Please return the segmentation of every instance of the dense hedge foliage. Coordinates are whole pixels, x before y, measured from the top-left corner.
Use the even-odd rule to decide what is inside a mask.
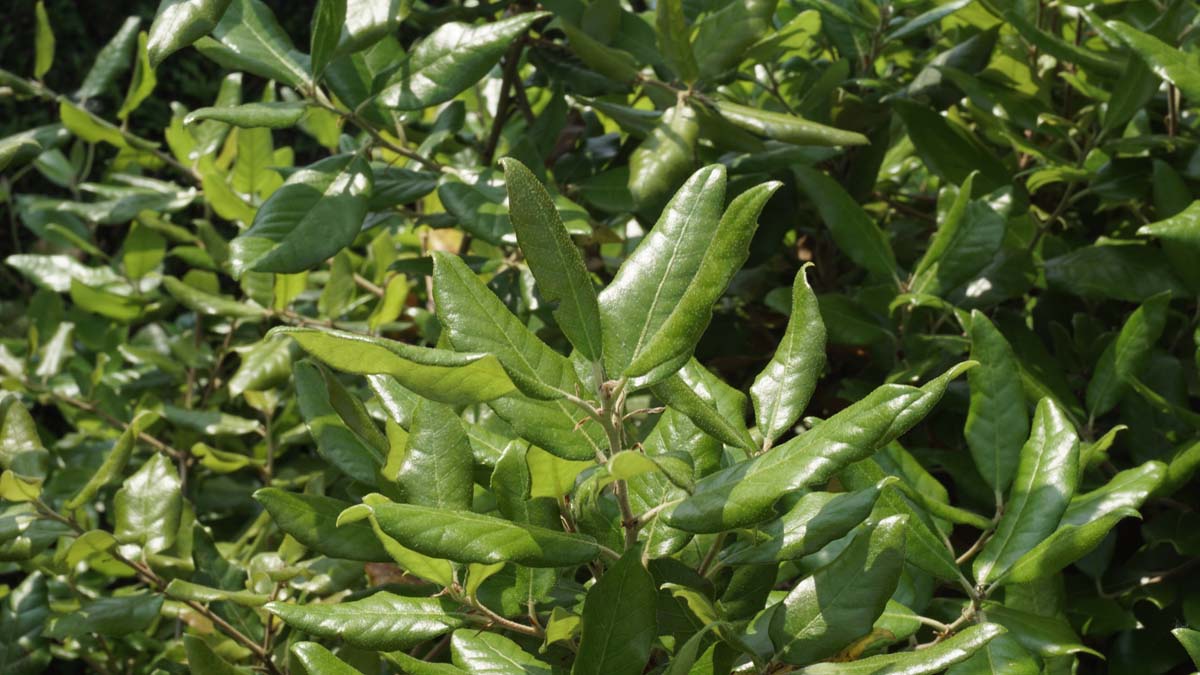
[[[120,23],[121,3],[21,2],[0,33],[0,104],[10,136],[0,139],[0,202],[6,210],[0,328],[0,672],[660,674],[1149,674],[1191,672],[1200,654],[1200,519],[1194,472],[1200,464],[1200,147],[1200,16],[1190,0],[1080,2],[1019,0],[565,0],[435,3],[418,0],[163,0]],[[115,33],[94,51],[83,36],[108,22]]]

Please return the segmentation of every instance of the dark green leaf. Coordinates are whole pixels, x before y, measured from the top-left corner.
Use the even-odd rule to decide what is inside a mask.
[[[635,548],[625,553],[604,575],[589,592],[584,603],[582,635],[572,675],[638,675],[644,671],[657,630],[655,582],[642,563],[639,551]]]
[[[445,599],[407,597],[385,592],[378,592],[364,599],[333,604],[313,603],[302,605],[280,602],[268,603],[265,608],[293,628],[318,637],[343,640],[347,644],[363,649],[387,651],[408,648],[427,639],[441,635],[465,624],[466,617],[453,603]]]

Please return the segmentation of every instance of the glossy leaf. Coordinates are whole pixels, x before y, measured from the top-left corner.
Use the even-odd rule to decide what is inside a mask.
[[[473,457],[469,441],[458,415],[447,405],[426,400],[418,406],[413,417],[402,462],[395,479],[408,502],[416,505],[451,510],[469,510],[472,502],[472,480]]]
[[[892,675],[933,675],[967,659],[985,647],[989,642],[1005,633],[1005,629],[996,623],[985,623],[968,627],[952,637],[924,650],[899,652],[871,657],[845,663],[823,663],[805,667],[795,672],[801,675],[877,675],[881,673]]]
[[[515,642],[499,634],[464,629],[455,631],[450,640],[451,661],[454,665],[466,672],[493,675],[541,675],[552,672],[549,665],[525,651]]]
[[[267,487],[254,492],[254,497],[266,510],[277,527],[304,545],[326,556],[368,562],[385,562],[391,559],[376,538],[370,526],[365,523],[350,523],[338,526],[336,522],[339,514],[352,504],[324,496],[288,492],[282,489]]]
[[[1149,358],[1151,350],[1163,332],[1171,293],[1167,292],[1152,296],[1128,317],[1116,338],[1100,356],[1087,389],[1087,403],[1090,415],[1094,417],[1105,413],[1112,409],[1126,390],[1131,379],[1138,376]]]
[[[998,494],[1003,494],[1010,484],[1016,471],[1022,446],[1029,433],[1029,416],[1025,401],[1017,358],[1006,339],[984,314],[977,311],[972,313],[970,326],[971,358],[981,364],[967,374],[971,390],[971,400],[963,433],[980,474]]]
[[[579,650],[572,675],[598,674],[633,675],[643,672],[656,634],[656,591],[654,579],[642,564],[639,552],[633,548],[611,567],[589,592],[583,608],[582,627]]]
[[[798,168],[797,175],[799,184],[816,206],[839,248],[856,263],[880,278],[887,279],[895,276],[897,266],[894,253],[885,234],[844,189],[828,176],[808,168]]]
[[[264,127],[274,129],[290,128],[296,125],[304,115],[306,107],[303,103],[283,101],[282,102],[254,103],[232,106],[200,108],[188,114],[184,119],[184,123],[190,125],[206,120],[213,120],[237,127],[250,128]]]
[[[376,650],[393,650],[404,649],[430,638],[445,634],[465,624],[465,616],[451,601],[442,599],[405,597],[382,591],[360,600],[330,604],[310,604],[302,605],[280,602],[268,603],[265,608],[289,626],[314,636],[330,639],[339,639],[350,645],[363,649]]]
[[[301,641],[293,643],[290,648],[292,654],[308,673],[320,673],[324,675],[354,675],[360,671],[341,660],[326,648],[314,642]]]
[[[152,66],[157,68],[170,54],[190,45],[214,29],[231,3],[231,0],[161,0],[149,33],[147,48]]]
[[[223,66],[235,70],[244,70],[266,78],[284,82],[294,87],[303,88],[310,84],[310,61],[308,56],[298,51],[268,6],[259,0],[231,0],[216,26],[211,29],[211,37],[202,37],[195,42],[197,48],[206,56]]]
[[[153,553],[167,549],[174,543],[182,508],[182,501],[179,476],[173,464],[161,454],[154,454],[139,470],[124,481],[122,488],[114,495],[113,506],[116,539],[121,542],[139,544],[145,553]]]

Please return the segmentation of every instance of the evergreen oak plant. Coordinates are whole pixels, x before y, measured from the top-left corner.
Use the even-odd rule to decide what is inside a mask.
[[[1112,2],[961,0],[572,0],[514,1],[330,0],[269,5],[261,0],[162,0],[154,17],[128,17],[83,73],[65,72],[54,28],[71,3],[34,2],[24,63],[4,52],[0,103],[43,125],[9,130],[0,142],[0,196],[8,215],[0,317],[0,672],[595,675],[770,673],[817,675],[1050,675],[1190,672],[1200,653],[1199,515],[1194,474],[1200,459],[1200,306],[1199,15],[1188,0]],[[306,50],[283,25],[310,23]]]

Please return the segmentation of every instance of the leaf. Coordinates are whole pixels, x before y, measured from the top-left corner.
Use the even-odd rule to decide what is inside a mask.
[[[796,671],[797,675],[931,675],[941,672],[952,665],[965,660],[977,652],[995,638],[1005,633],[1005,628],[992,622],[970,626],[952,637],[921,651],[909,651],[880,655],[846,663],[821,663],[809,666]]]
[[[157,68],[170,54],[192,44],[215,28],[230,5],[230,0],[161,0],[153,22],[150,29],[147,50],[152,67]]]
[[[389,108],[400,110],[419,110],[445,102],[478,82],[499,60],[513,41],[525,33],[534,22],[549,15],[544,12],[528,12],[480,26],[454,22],[441,25],[415,47],[388,80],[386,86],[379,95],[379,100]]]
[[[735,0],[708,14],[694,25],[693,50],[696,56],[701,77],[707,79],[719,75],[741,63],[747,49],[763,36],[771,26],[778,2],[774,0]]]
[[[1161,335],[1165,325],[1171,293],[1167,291],[1149,298],[1126,320],[1117,337],[1102,353],[1088,384],[1086,400],[1090,416],[1097,417],[1113,409],[1127,389],[1130,380],[1140,375],[1150,357],[1151,351]]]
[[[656,4],[655,24],[659,49],[672,69],[686,83],[693,83],[698,75],[698,66],[693,51],[688,27],[685,17],[682,0],[665,0]]]
[[[279,81],[301,90],[311,89],[309,57],[296,49],[291,40],[267,5],[260,0],[231,0],[217,25],[211,29],[211,37],[202,37],[195,41],[197,49],[220,65],[231,70],[243,70],[265,78]]]
[[[395,479],[408,503],[442,509],[467,511],[471,508],[473,493],[473,457],[470,445],[462,423],[455,411],[447,405],[431,401],[423,401],[416,409],[409,432],[403,460]]]
[[[113,597],[102,597],[87,602],[76,611],[51,620],[44,634],[55,638],[76,637],[91,633],[109,637],[125,635],[146,629],[158,618],[163,604],[163,596],[151,593]]]
[[[639,551],[635,548],[625,553],[588,592],[583,607],[581,640],[571,675],[637,675],[642,673],[647,663],[657,630],[655,581],[643,565]]]
[[[648,324],[647,342],[639,340],[624,374],[645,383],[661,380],[680,369],[692,356],[693,351],[712,318],[712,309],[749,256],[749,245],[758,224],[758,217],[767,201],[781,184],[776,181],[753,187],[732,200],[708,242],[701,261],[682,294],[678,296],[668,315],[658,325]],[[660,291],[654,296],[663,297]]]
[[[125,99],[117,113],[118,119],[125,121],[153,91],[157,83],[157,79],[154,68],[151,64],[147,52],[147,34],[143,32],[138,34],[137,51],[137,60],[135,64],[134,71]]]
[[[189,113],[184,119],[184,124],[191,125],[206,120],[212,120],[242,128],[259,128],[282,129],[292,127],[299,123],[308,108],[305,103],[297,101],[280,101],[276,102],[260,102],[229,106],[203,107]]]
[[[975,181],[976,194],[986,194],[1013,183],[1011,173],[999,159],[973,134],[963,126],[942,116],[931,108],[901,99],[895,101],[895,108],[905,126],[918,154],[929,170],[951,183],[962,185],[973,171],[980,172]]]
[[[578,249],[572,241],[549,194],[523,164],[512,158],[501,159],[509,198],[509,217],[521,248],[536,279],[542,299],[555,305],[553,313],[560,328],[582,356],[592,361],[600,361],[602,351],[599,309],[595,287]]]
[[[807,280],[806,273],[808,265],[804,265],[796,275],[792,288],[791,312],[787,328],[771,360],[758,375],[750,389],[750,395],[754,405],[756,423],[765,449],[769,449],[775,440],[793,425],[807,406],[825,365],[825,328],[816,298]]]
[[[1157,237],[1161,242],[1167,258],[1176,274],[1193,288],[1200,286],[1200,275],[1194,267],[1192,263],[1200,253],[1200,201],[1194,201],[1179,212],[1165,219],[1145,225],[1138,229],[1138,234]],[[1185,199],[1191,196],[1184,187],[1180,192]],[[1156,178],[1158,173],[1156,164]]]
[[[211,435],[241,435],[260,431],[260,425],[257,421],[224,413],[217,410],[203,410],[179,408],[171,405],[163,405],[162,410],[163,417],[172,424],[201,433]]]
[[[533,478],[527,458],[529,454],[529,445],[515,441],[509,443],[497,461],[490,480],[490,487],[496,498],[498,510],[506,518],[515,522],[536,525],[552,529],[559,526],[561,516],[558,504],[555,499],[549,499],[545,497],[532,498]],[[572,486],[568,485],[563,494]]]
[[[36,424],[29,412],[16,395],[6,393],[0,400],[0,468],[11,471],[20,478],[39,481],[45,478],[51,454],[43,445],[38,433]]]
[[[285,340],[265,339],[257,343],[239,350],[241,361],[237,369],[228,382],[230,396],[235,398],[247,391],[259,391],[268,390],[287,380],[291,373],[291,366],[294,360],[290,342]]]
[[[1154,73],[1164,80],[1175,85],[1184,96],[1195,102],[1200,100],[1200,59],[1195,54],[1182,51],[1148,33],[1140,31],[1121,21],[1106,21],[1103,25],[1138,55]]]
[[[1189,628],[1180,627],[1172,629],[1172,633],[1186,650],[1194,665],[1200,668],[1200,632]]]
[[[305,671],[311,675],[362,675],[360,671],[340,659],[327,649],[316,642],[301,641],[293,643],[290,648],[291,654],[301,664]]]
[[[113,509],[115,526],[114,533],[119,542],[140,544],[144,553],[153,553],[166,550],[174,543],[182,510],[181,482],[175,468],[167,458],[160,454],[154,454],[138,471],[124,481],[123,486],[114,496]]]
[[[1170,271],[1161,251],[1140,245],[1097,244],[1092,246],[1084,246],[1045,261],[1044,266],[1045,276],[1048,287],[1090,299],[1112,299],[1130,302],[1142,302],[1164,291],[1170,291],[1174,297],[1185,297],[1189,292]]]
[[[673,409],[683,414],[696,425],[714,438],[730,445],[752,451],[757,447],[745,426],[745,395],[726,384],[693,358],[674,374],[653,386],[652,393]]]
[[[869,633],[895,589],[904,565],[905,517],[895,516],[861,532],[835,559],[798,584],[782,601],[782,608],[774,614],[770,627],[770,635],[776,650],[776,658],[797,665],[811,663],[833,655],[856,639]]]
[[[806,494],[786,513],[778,519],[757,528],[733,545],[722,550],[719,558],[728,565],[767,564],[773,562],[798,559],[818,552],[828,544],[850,533],[854,528],[867,521],[880,495],[886,487],[899,481],[897,477],[887,477],[871,488],[845,493],[812,492]]]
[[[268,336],[285,335],[292,338],[307,352],[335,369],[355,374],[390,375],[406,388],[430,399],[453,405],[463,405],[491,400],[512,391],[513,385],[495,357],[483,354],[457,353],[445,350],[424,348],[384,339],[327,329],[275,328]]]
[[[1027,583],[1049,578],[1086,555],[1100,545],[1117,523],[1128,517],[1138,517],[1137,511],[1127,507],[1122,507],[1082,524],[1063,524],[1014,562],[1008,573],[996,582],[1006,584]]]
[[[473,674],[486,675],[548,675],[552,672],[549,665],[526,652],[515,642],[499,634],[480,631],[463,629],[454,632],[450,641],[451,660],[456,667]]]
[[[334,58],[347,16],[347,0],[318,0],[313,16],[310,47],[312,72],[314,78],[320,78],[327,64]]]
[[[806,167],[796,167],[797,182],[817,208],[839,248],[856,263],[881,279],[895,278],[897,268],[895,257],[886,235],[845,190],[825,174]]]
[[[938,23],[944,18],[971,4],[975,0],[954,0],[934,7],[917,16],[903,22],[900,26],[886,35],[885,39],[889,41],[902,39],[909,36],[918,34],[923,30],[930,26]]]
[[[464,511],[441,510],[413,505],[391,503],[376,497],[374,503],[367,500],[383,530],[403,545],[425,555],[467,563],[513,562],[529,567],[563,567],[580,565],[593,560],[599,555],[599,547],[590,537],[553,531],[538,527],[522,525],[498,518]]]
[[[384,464],[383,449],[351,428],[335,407],[334,400],[341,385],[330,377],[328,372],[310,362],[303,361],[295,365],[294,375],[298,404],[305,423],[317,446],[317,451],[320,457],[346,475],[369,486],[378,483],[381,468]]]
[[[1023,392],[1019,363],[1011,346],[985,315],[976,310],[972,312],[969,330],[971,342],[971,358],[982,364],[967,374],[972,395],[963,432],[976,466],[987,484],[1000,495],[1007,490],[1016,471],[1022,446],[1029,433],[1029,417]]]
[[[697,114],[688,104],[679,103],[665,111],[630,157],[628,189],[636,208],[649,214],[655,213],[680,186],[685,186],[669,201],[658,222],[663,223],[674,204],[679,203],[679,212],[670,217],[675,220],[687,221],[683,207],[688,206],[700,185],[695,183],[700,175],[705,181],[722,181],[722,196],[724,174],[717,178],[712,171],[713,167],[706,167],[697,174],[691,173],[696,164],[696,146],[700,130]],[[679,195],[691,185],[693,193],[681,199]],[[719,210],[721,203],[716,205],[695,208]],[[716,218],[715,213],[709,217]]]
[[[187,657],[187,664],[191,672],[207,675],[248,675],[251,671],[231,665],[220,656],[202,639],[194,635],[184,634],[182,639]]]
[[[271,602],[264,606],[266,610],[277,616],[289,626],[314,636],[329,639],[340,639],[349,645],[367,650],[390,651],[408,648],[430,638],[441,635],[464,625],[467,618],[453,603],[445,599],[407,597],[381,591],[360,600],[330,604],[311,603],[303,605],[281,602]]]
[[[41,637],[50,614],[46,580],[42,573],[34,572],[27,575],[0,602],[0,666],[16,675],[34,675],[45,670],[52,659],[47,647],[48,639]]]
[[[291,175],[282,187],[275,191],[259,209],[250,228],[231,242],[231,261],[235,274],[241,275],[248,271],[287,273],[297,273],[311,268],[350,244],[361,228],[372,186],[371,168],[359,155],[337,155],[317,162]]]
[[[1078,484],[1078,439],[1073,427],[1057,404],[1047,397],[1038,403],[1032,424],[1030,437],[1021,450],[1015,477],[994,535],[985,545],[973,564],[976,581],[984,585],[1004,575],[1019,558],[1052,533],[1058,525]]]
[[[773,505],[783,495],[802,488],[823,483],[844,467],[867,457],[902,434],[927,414],[940,399],[950,381],[975,363],[966,361],[919,388],[895,384],[884,385],[806,433],[753,459],[736,464],[701,480],[692,496],[676,507],[667,520],[669,525],[691,532],[718,532],[764,521],[774,516]]]
[[[75,495],[65,502],[65,508],[72,510],[77,509],[90,501],[98,494],[99,490],[121,476],[133,452],[138,435],[154,424],[159,418],[159,414],[148,411],[140,411],[133,418],[129,425],[114,443],[101,465],[93,472],[84,485]]]
[[[716,101],[716,108],[722,116],[738,127],[767,138],[792,144],[810,146],[856,146],[869,144],[867,137],[859,133],[836,128],[808,120],[797,116],[763,110],[725,101]]]
[[[1043,672],[1037,660],[1010,635],[1006,633],[990,641],[970,658],[955,665],[947,671],[947,675],[1039,675]]]
[[[55,36],[43,0],[39,0],[35,5],[36,27],[34,46],[35,61],[34,66],[34,78],[40,80],[52,67],[55,55]]]
[[[163,592],[169,597],[177,599],[208,603],[223,601],[227,601],[247,607],[258,607],[267,603],[270,599],[269,595],[253,593],[246,591],[231,591],[213,588],[178,579],[172,579]]]
[[[340,526],[336,525],[339,514],[353,504],[325,496],[293,493],[277,488],[267,487],[254,492],[254,497],[267,511],[278,528],[308,548],[332,558],[370,562],[385,562],[391,560],[369,525],[361,522],[347,523]]]
[[[1102,658],[1101,654],[1083,645],[1070,624],[1066,619],[1055,617],[1048,617],[1008,607],[996,602],[986,602],[983,607],[989,618],[1007,629],[1009,635],[1028,650],[1044,658],[1085,652]]]
[[[209,294],[173,277],[163,276],[163,287],[184,306],[202,315],[215,316],[224,316],[250,320],[260,320],[266,316],[266,310],[260,307],[221,296]]]
[[[98,97],[111,89],[120,75],[129,69],[131,61],[138,46],[138,36],[141,18],[136,16],[129,16],[115,34],[98,53],[83,82],[75,93],[75,97],[81,101]]]

